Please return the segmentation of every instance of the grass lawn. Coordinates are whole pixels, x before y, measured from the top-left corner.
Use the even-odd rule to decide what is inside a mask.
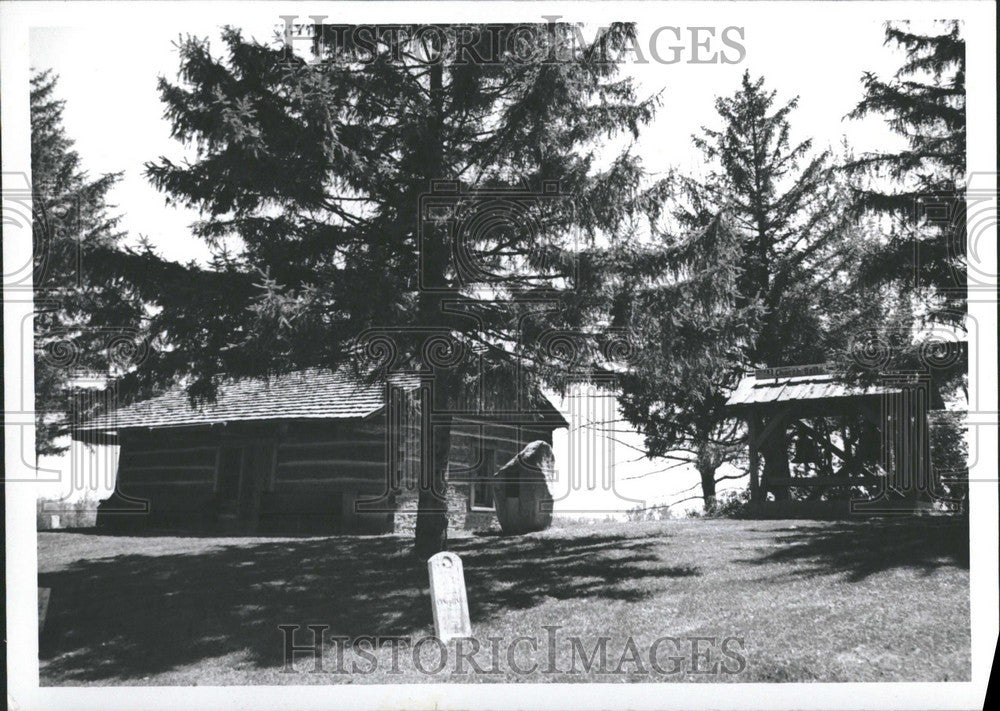
[[[444,671],[430,675],[442,659],[436,643],[399,648],[386,643],[376,649],[367,635],[423,637],[433,633],[426,569],[411,560],[408,537],[236,538],[109,536],[86,532],[39,532],[39,585],[53,590],[40,643],[41,679],[44,685],[111,684],[226,684],[562,681],[957,681],[970,679],[968,532],[961,522],[928,517],[917,519],[837,522],[693,520],[575,526],[517,538],[474,536],[454,539],[451,547],[464,561],[473,631],[481,649],[459,667],[452,641]],[[301,625],[294,643],[309,644],[307,625],[326,625],[326,654],[318,674],[309,655],[297,659],[294,673],[283,672],[283,624]],[[599,651],[604,637],[608,662],[586,669],[584,657]],[[340,674],[354,665],[372,673]]]

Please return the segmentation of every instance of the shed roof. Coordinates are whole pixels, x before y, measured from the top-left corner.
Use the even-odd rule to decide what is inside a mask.
[[[847,383],[838,375],[829,371],[829,367],[822,365],[761,369],[743,377],[727,401],[727,406],[734,407],[749,406],[779,402],[853,398],[901,392],[901,387],[878,385],[862,385]]]
[[[158,396],[122,407],[94,417],[77,426],[77,431],[99,431],[106,432],[138,428],[162,428],[269,420],[326,419],[361,419],[377,414],[385,405],[385,382],[366,383],[345,369],[335,370],[306,370],[266,378],[234,379],[220,385],[214,402],[208,402],[193,406],[183,387],[178,386]],[[566,426],[566,421],[554,406],[545,398],[544,418],[557,426]],[[420,380],[411,374],[391,377],[393,384],[408,390],[417,389]]]

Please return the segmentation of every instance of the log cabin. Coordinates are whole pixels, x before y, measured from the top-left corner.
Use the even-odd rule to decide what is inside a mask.
[[[385,533],[410,531],[415,526],[420,468],[430,466],[421,449],[430,446],[430,431],[439,419],[429,412],[428,386],[415,376],[393,377],[392,382],[368,383],[343,370],[333,371],[310,370],[261,379],[232,380],[220,386],[214,401],[194,406],[182,388],[92,417],[75,427],[74,438],[119,445],[115,493],[99,505],[98,526],[114,530],[194,531],[227,534]],[[512,412],[467,412],[448,416],[452,434],[447,476],[450,526],[462,530],[495,526],[492,474],[534,440],[552,443],[552,432],[568,423],[546,397],[536,392],[535,405]]]

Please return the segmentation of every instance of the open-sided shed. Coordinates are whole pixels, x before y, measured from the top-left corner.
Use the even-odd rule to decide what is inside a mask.
[[[874,511],[925,495],[940,497],[930,474],[927,411],[941,407],[941,399],[927,379],[908,375],[874,384],[851,383],[825,364],[759,369],[742,379],[726,404],[747,422],[751,498],[757,502],[765,501],[770,493],[777,500],[790,499],[793,488],[805,490],[807,499],[819,499],[832,488],[835,498],[852,498],[852,509],[867,508]]]

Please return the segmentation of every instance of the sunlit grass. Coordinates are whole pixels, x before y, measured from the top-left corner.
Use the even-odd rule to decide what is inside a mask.
[[[425,637],[433,632],[426,572],[409,554],[411,540],[400,537],[243,538],[125,537],[66,532],[39,533],[40,585],[53,589],[41,650],[42,684],[222,684],[564,681],[839,681],[968,680],[970,672],[968,534],[961,522],[928,518],[907,520],[832,522],[697,520],[581,525],[518,538],[491,536],[456,538],[450,547],[464,560],[473,631],[483,650],[474,656],[485,671],[455,674],[453,642],[444,671],[425,675],[404,647],[394,671],[388,645],[374,653],[378,669],[366,674],[338,674],[333,636],[344,635],[361,645],[344,652],[344,668],[370,669],[370,643],[357,640],[366,635]],[[299,657],[295,673],[284,673],[282,624],[301,624],[295,643],[309,643],[308,624],[329,625],[324,673],[312,674],[313,660]],[[607,664],[585,671],[569,640],[575,636],[588,654],[606,637]],[[537,651],[526,641],[517,645],[515,663],[526,675],[508,667],[507,648],[520,635],[539,639]],[[491,673],[490,637],[501,638],[499,673]],[[659,671],[650,667],[650,647],[666,636],[679,641],[658,646]],[[440,650],[423,644],[424,669],[435,667]],[[558,626],[552,665],[546,627]],[[632,639],[641,659],[620,663]],[[693,643],[710,656],[692,663]],[[716,673],[694,673],[715,663]],[[733,655],[720,654],[725,638]]]

